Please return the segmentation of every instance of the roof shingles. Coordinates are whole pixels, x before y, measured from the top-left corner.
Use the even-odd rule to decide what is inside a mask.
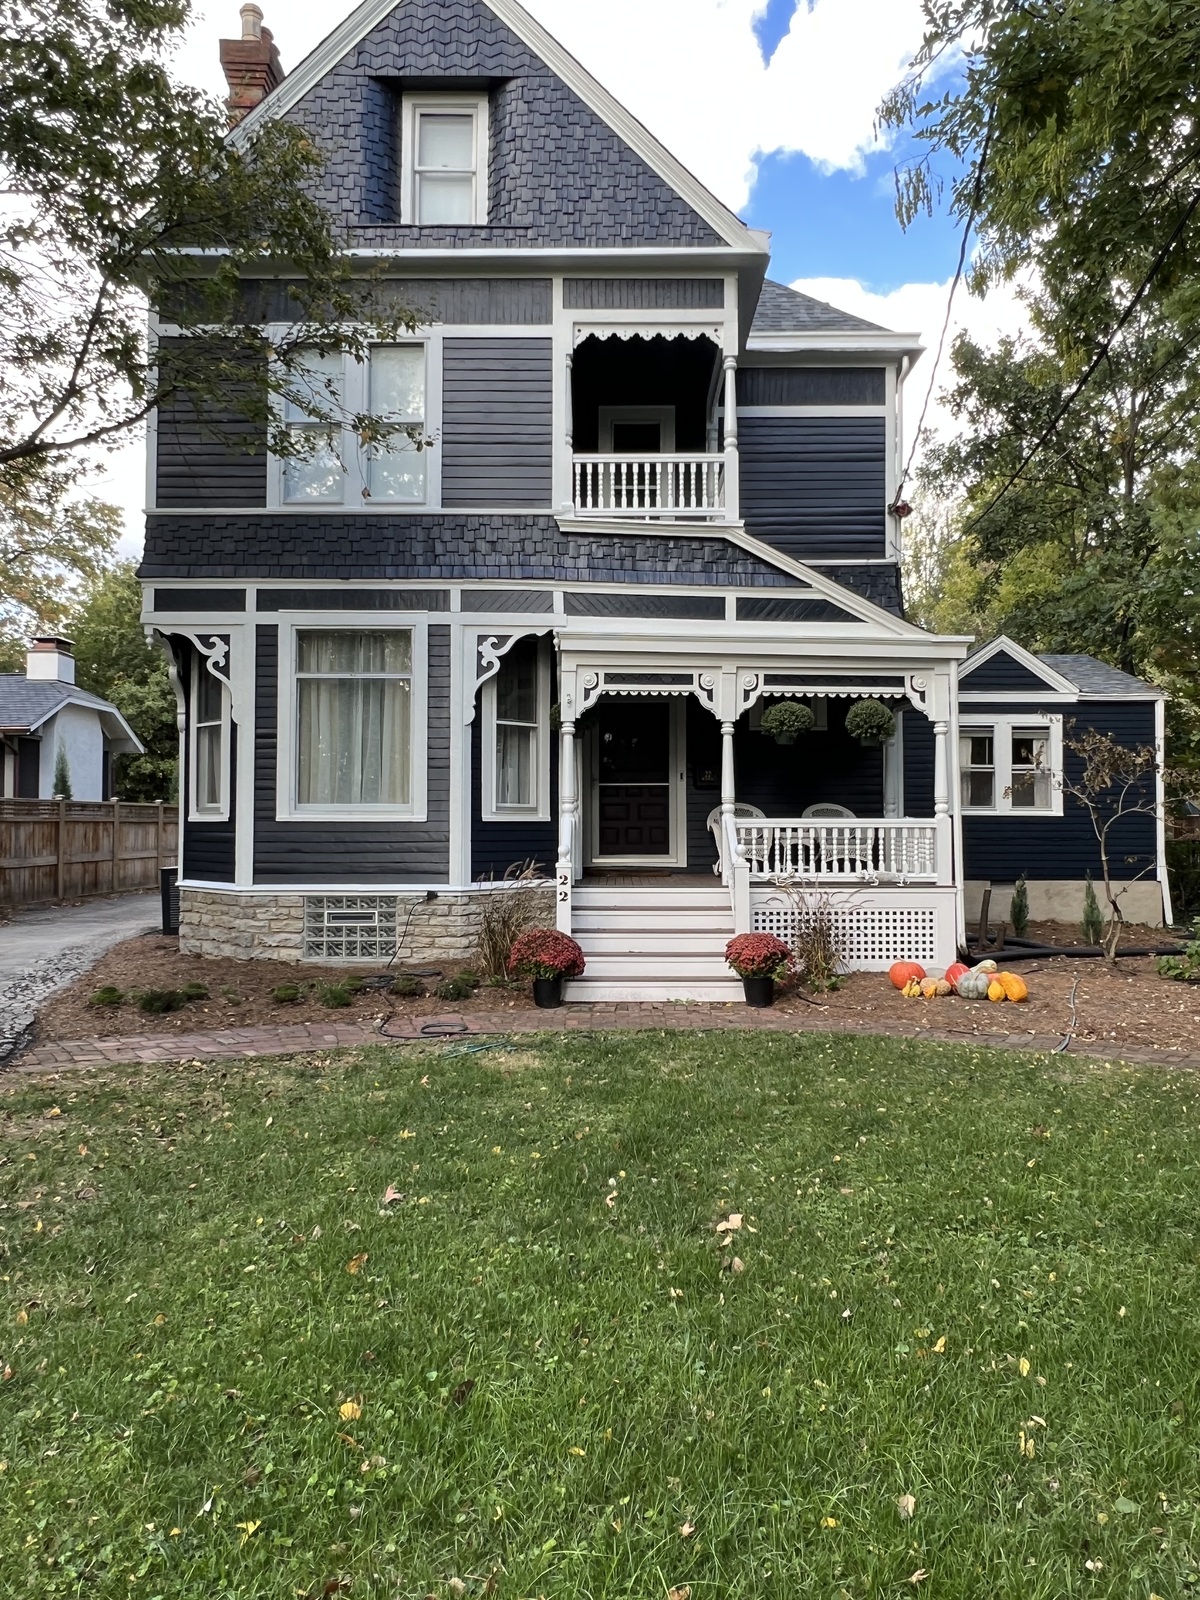
[[[92,707],[99,711],[115,712],[116,708],[101,698],[72,684],[56,681],[30,681],[22,675],[0,674],[0,727],[11,730],[28,730],[34,728],[68,702]]]
[[[772,280],[768,279],[764,282],[752,326],[752,335],[765,335],[773,333],[812,332],[884,332],[881,327]]]

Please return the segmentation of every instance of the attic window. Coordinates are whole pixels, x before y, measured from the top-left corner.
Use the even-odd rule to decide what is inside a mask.
[[[488,149],[487,95],[445,95],[405,96],[403,104],[402,152],[402,222],[422,226],[473,226],[487,223]]]

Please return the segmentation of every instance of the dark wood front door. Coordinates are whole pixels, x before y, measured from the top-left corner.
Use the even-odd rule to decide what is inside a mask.
[[[597,859],[671,859],[672,768],[671,714],[669,701],[602,705],[597,712]]]

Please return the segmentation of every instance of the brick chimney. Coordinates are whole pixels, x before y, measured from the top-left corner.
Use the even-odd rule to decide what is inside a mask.
[[[271,31],[263,26],[263,13],[259,6],[248,0],[240,9],[242,32],[240,40],[220,40],[220,58],[230,91],[226,101],[231,127],[236,125],[283,81],[285,75]]]
[[[28,681],[57,681],[71,684],[75,683],[75,665],[72,642],[64,638],[45,636],[34,639],[27,653],[26,677]]]

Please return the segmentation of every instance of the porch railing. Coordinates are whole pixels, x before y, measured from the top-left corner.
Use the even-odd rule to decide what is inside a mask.
[[[653,519],[723,519],[726,514],[726,457],[721,454],[696,455],[654,455],[637,458],[613,455],[575,455],[574,460],[574,500],[576,516],[585,517],[616,515]]]
[[[892,819],[819,820],[815,819],[751,820],[738,819],[731,825],[738,853],[745,860],[749,881],[791,879],[818,884],[853,883],[882,884],[947,884],[951,882],[951,832],[949,816],[925,820]]]

